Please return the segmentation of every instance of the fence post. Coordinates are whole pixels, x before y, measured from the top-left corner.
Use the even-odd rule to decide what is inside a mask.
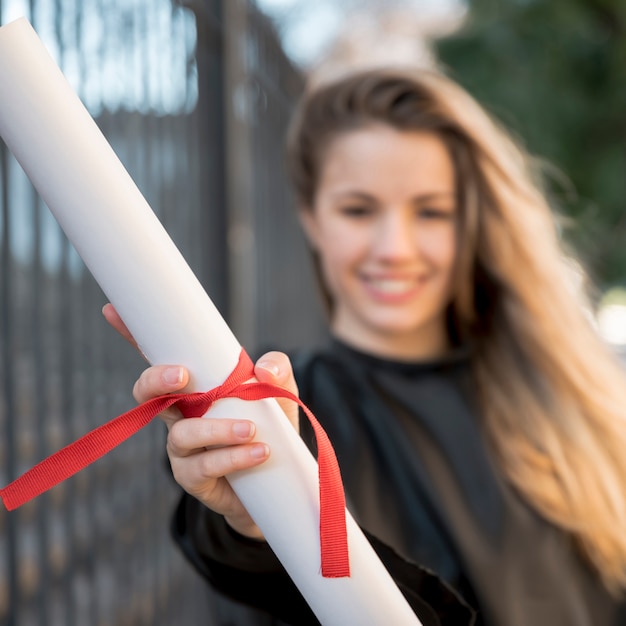
[[[251,130],[252,111],[251,88],[251,75],[248,69],[248,4],[246,0],[223,0],[225,91],[226,166],[229,278],[230,291],[229,306],[229,320],[235,334],[243,346],[250,347],[255,345],[257,338],[256,318],[257,304],[257,277],[255,269],[256,245],[253,192],[254,178],[252,158],[253,153]]]

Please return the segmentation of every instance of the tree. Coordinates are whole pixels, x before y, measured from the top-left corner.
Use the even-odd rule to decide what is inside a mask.
[[[437,52],[444,67],[501,121],[521,137],[532,154],[545,158],[565,174],[571,185],[564,185],[554,177],[549,187],[561,211],[574,217],[574,226],[567,234],[596,280],[603,285],[626,282],[626,3],[622,0],[476,0],[471,3],[467,22],[462,30],[436,44]]]

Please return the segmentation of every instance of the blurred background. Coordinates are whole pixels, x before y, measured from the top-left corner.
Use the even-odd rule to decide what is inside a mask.
[[[307,79],[318,80],[351,67],[371,64],[410,63],[445,71],[469,90],[546,164],[553,206],[568,217],[561,232],[590,273],[594,323],[618,351],[626,341],[626,3],[618,0],[256,0],[0,0],[0,25],[27,16],[243,345],[254,354],[267,347],[290,349],[314,343],[323,332],[322,316],[284,170],[283,143],[288,116]],[[0,623],[8,626],[165,625],[219,623],[208,590],[174,550],[168,536],[168,518],[177,493],[165,465],[163,426],[155,422],[99,462],[13,513],[0,512]],[[106,300],[4,144],[0,145],[0,482],[3,486],[35,463],[91,429],[133,406],[132,383],[143,367],[141,360],[105,323],[99,311]]]

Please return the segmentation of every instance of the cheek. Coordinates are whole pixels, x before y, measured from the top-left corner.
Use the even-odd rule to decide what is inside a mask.
[[[367,252],[367,243],[363,237],[354,232],[341,232],[341,229],[334,228],[323,233],[320,239],[323,243],[318,249],[321,264],[328,281],[336,282],[340,278],[342,274],[351,269],[354,265],[360,261]]]
[[[457,251],[457,247],[456,236],[453,230],[445,229],[440,231],[432,232],[425,236],[420,238],[419,245],[421,253],[435,266],[440,269],[451,272],[455,263]]]

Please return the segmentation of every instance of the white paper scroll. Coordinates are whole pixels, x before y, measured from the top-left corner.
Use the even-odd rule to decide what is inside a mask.
[[[115,306],[151,363],[184,364],[192,374],[191,390],[207,390],[223,382],[236,364],[241,347],[88,113],[24,17],[0,28],[0,134],[35,186],[108,298]],[[351,578],[327,579],[320,575],[318,478],[315,460],[272,399],[249,403],[238,400],[222,400],[209,412],[214,416],[250,419],[256,423],[259,440],[268,442],[273,454],[263,466],[228,477],[233,487],[323,626],[416,626],[420,623],[349,513],[347,522],[352,574]]]

